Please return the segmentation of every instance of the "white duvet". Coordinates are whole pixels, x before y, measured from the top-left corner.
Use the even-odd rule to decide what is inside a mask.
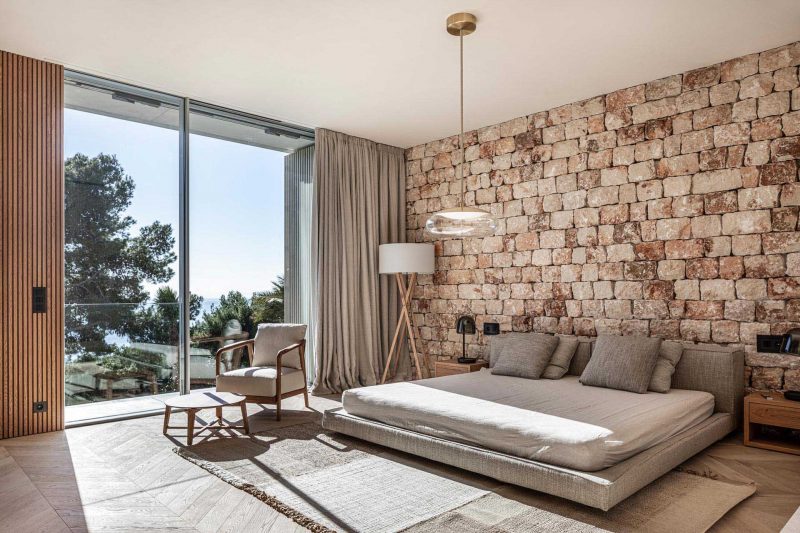
[[[348,413],[428,435],[481,446],[520,457],[583,471],[596,471],[609,467],[659,443],[701,422],[713,414],[714,398],[710,393],[674,389],[665,394],[653,393],[641,394],[581,385],[576,376],[566,376],[559,380],[538,380],[492,375],[487,368],[479,372],[422,380],[352,389],[343,393],[343,408]]]

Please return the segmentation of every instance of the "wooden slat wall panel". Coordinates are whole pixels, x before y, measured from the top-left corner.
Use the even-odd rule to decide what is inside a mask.
[[[63,66],[0,51],[0,386],[2,393],[0,408],[0,439],[64,429],[63,256]],[[33,286],[45,286],[47,290],[47,313],[32,314],[32,290]],[[33,414],[33,403],[37,401],[47,401],[48,411],[42,414]]]

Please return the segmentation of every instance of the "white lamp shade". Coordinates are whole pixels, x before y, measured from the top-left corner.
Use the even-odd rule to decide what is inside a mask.
[[[433,273],[435,269],[434,254],[434,247],[432,244],[420,243],[395,243],[391,244],[383,244],[379,246],[379,273],[383,274],[402,273]]]

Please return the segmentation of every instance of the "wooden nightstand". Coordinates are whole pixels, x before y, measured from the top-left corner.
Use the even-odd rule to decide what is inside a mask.
[[[786,400],[781,393],[771,393],[767,395],[773,399],[764,398],[761,393],[751,393],[744,399],[744,445],[800,455],[800,444],[781,439],[777,437],[766,436],[762,430],[762,426],[772,426],[800,430],[800,402]]]
[[[479,360],[474,363],[459,363],[455,359],[435,361],[435,377],[440,377],[450,375],[467,373],[479,371],[481,368],[485,368],[489,366],[488,361]]]

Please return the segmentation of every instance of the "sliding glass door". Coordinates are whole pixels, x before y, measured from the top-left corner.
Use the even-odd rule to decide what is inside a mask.
[[[65,89],[65,285],[66,406],[74,406],[107,400],[140,397],[178,390],[178,336],[177,252],[179,161],[179,125],[180,99],[114,84],[97,85],[82,76],[68,77]],[[97,411],[84,409],[85,416],[94,417]]]
[[[158,409],[163,405],[152,396],[214,386],[216,351],[225,344],[252,337],[258,323],[287,320],[304,321],[299,286],[307,287],[308,267],[295,267],[298,257],[308,257],[309,239],[298,235],[298,228],[310,227],[310,205],[299,209],[294,197],[299,182],[309,191],[311,164],[297,166],[298,157],[307,163],[313,160],[313,131],[69,71],[65,83],[65,291],[66,399],[68,423]],[[240,351],[225,354],[223,370],[248,363],[246,355]],[[305,168],[300,179],[285,168]],[[290,285],[290,302],[284,297],[285,285]]]
[[[287,155],[313,144],[313,139],[305,132],[256,117],[236,113],[203,104],[190,104],[190,111],[190,259],[190,275],[191,291],[196,304],[191,326],[192,345],[189,372],[191,389],[213,387],[215,374],[214,353],[225,345],[253,337],[259,323],[281,322],[285,321],[285,181],[284,168]],[[248,364],[247,354],[242,348],[225,353],[221,359],[222,371],[229,370]],[[290,212],[288,218],[296,218],[297,212]]]

